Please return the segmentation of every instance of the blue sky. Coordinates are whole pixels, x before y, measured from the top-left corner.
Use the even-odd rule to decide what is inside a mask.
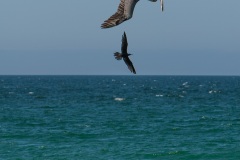
[[[116,61],[113,56],[114,51],[120,51],[121,45],[121,37],[124,31],[126,31],[129,45],[128,51],[133,54],[130,58],[134,65],[138,75],[240,75],[240,23],[239,18],[240,12],[239,8],[240,4],[240,0],[233,0],[229,1],[223,0],[203,0],[199,1],[187,0],[165,0],[165,11],[161,13],[159,1],[154,3],[147,0],[141,0],[136,5],[133,18],[116,27],[108,29],[100,29],[101,23],[115,12],[119,4],[120,0],[83,1],[75,0],[43,0],[39,1],[27,0],[1,0],[0,6],[0,75],[40,75],[93,75],[97,74],[104,75],[132,75],[123,61]]]

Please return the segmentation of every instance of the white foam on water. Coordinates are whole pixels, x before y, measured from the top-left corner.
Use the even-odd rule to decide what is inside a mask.
[[[156,90],[158,88],[154,87],[151,87],[151,90]]]
[[[179,151],[174,151],[167,153],[170,155],[174,155],[179,153]]]
[[[118,101],[122,101],[126,99],[122,98],[116,98],[113,100]]]
[[[202,116],[201,119],[206,119],[206,117],[204,116]]]
[[[30,93],[27,93],[31,95],[35,93],[33,92],[29,92]]]
[[[210,94],[214,93],[218,93],[219,92],[220,94],[221,91],[214,90],[210,90],[209,93]]]
[[[88,128],[92,126],[89,124],[76,124],[77,127],[80,127],[83,128],[81,127]]]
[[[159,94],[160,95],[156,95],[156,97],[163,97],[163,95]]]

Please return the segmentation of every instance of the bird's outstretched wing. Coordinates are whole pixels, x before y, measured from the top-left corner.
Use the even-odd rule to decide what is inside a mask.
[[[123,54],[127,54],[127,49],[128,45],[126,33],[124,31],[124,33],[122,37],[122,42],[121,51]]]
[[[135,69],[131,61],[128,57],[124,57],[123,59],[131,72],[135,74],[136,74],[136,73]]]
[[[116,26],[129,19],[132,17],[133,11],[135,7],[136,3],[140,0],[121,0],[116,13],[112,15],[109,19],[105,20],[103,24],[102,23],[101,28],[108,28]]]

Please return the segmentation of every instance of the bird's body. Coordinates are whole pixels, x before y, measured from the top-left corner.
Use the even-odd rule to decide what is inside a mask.
[[[123,53],[115,52],[114,55],[117,60],[119,60],[123,59],[127,66],[128,66],[129,70],[135,74],[136,74],[135,68],[134,67],[130,59],[129,60],[129,56],[132,55],[128,53],[127,50],[128,44],[127,39],[125,31],[122,37],[122,41],[121,52]]]
[[[113,27],[120,24],[125,21],[132,18],[135,6],[139,0],[121,0],[116,13],[112,15],[109,19],[105,20],[103,24],[102,23],[101,28],[108,28]],[[163,0],[160,0],[161,6],[162,12],[163,10]],[[150,0],[149,1],[155,2],[158,0]]]

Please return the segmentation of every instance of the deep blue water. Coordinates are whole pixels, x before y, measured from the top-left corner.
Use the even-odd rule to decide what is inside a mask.
[[[20,160],[41,159],[124,159],[153,159],[176,160],[236,160],[240,159],[240,77],[229,76],[223,77],[217,76],[103,76],[0,76],[0,159],[16,159]]]

